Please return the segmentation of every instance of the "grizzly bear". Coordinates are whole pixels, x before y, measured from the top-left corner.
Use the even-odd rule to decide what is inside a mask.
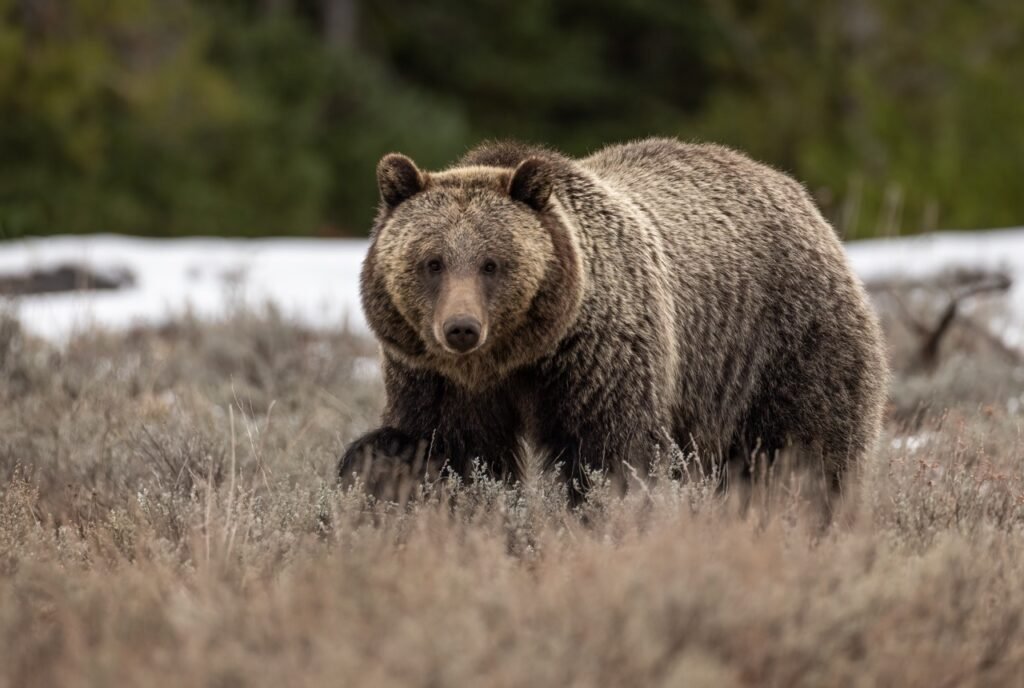
[[[877,439],[886,389],[887,369],[878,325],[863,288],[848,265],[840,242],[803,187],[792,178],[725,147],[651,139],[607,147],[578,161],[546,149],[510,143],[484,144],[445,172],[425,172],[402,154],[387,154],[376,169],[381,201],[361,275],[362,302],[369,325],[381,343],[386,400],[382,426],[352,443],[339,463],[340,477],[447,468],[465,475],[476,459],[492,474],[514,478],[521,474],[519,455],[524,442],[559,467],[574,499],[583,495],[594,468],[619,478],[645,471],[654,457],[674,446],[708,463],[747,472],[754,454],[770,457],[795,448],[837,489],[845,472]]]

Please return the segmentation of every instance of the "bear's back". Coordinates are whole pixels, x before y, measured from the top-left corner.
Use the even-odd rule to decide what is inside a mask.
[[[835,248],[839,246],[831,227],[824,220],[802,185],[791,177],[732,149],[715,144],[694,144],[666,138],[653,138],[607,147],[579,161],[580,165],[613,190],[655,214],[697,214],[702,221],[744,228],[748,224],[764,225],[763,220],[777,218],[792,231],[805,232],[808,238],[817,235]],[[704,217],[702,211],[712,211],[713,217]],[[794,211],[798,216],[803,222],[794,222]]]

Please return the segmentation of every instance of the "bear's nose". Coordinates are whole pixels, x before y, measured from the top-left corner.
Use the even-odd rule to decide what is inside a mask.
[[[460,353],[466,353],[477,345],[480,337],[481,323],[476,318],[466,315],[462,315],[451,318],[444,323],[443,329],[447,344]]]

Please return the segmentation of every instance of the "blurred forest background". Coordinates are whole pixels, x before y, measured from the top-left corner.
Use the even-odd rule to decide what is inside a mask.
[[[53,233],[118,232],[151,235],[364,235],[375,207],[374,165],[383,152],[402,150],[427,168],[443,166],[485,137],[517,137],[583,155],[606,143],[657,134],[732,144],[803,179],[845,237],[1024,224],[1024,3],[1019,0],[831,0],[703,0],[424,1],[370,0],[0,0],[0,238]]]

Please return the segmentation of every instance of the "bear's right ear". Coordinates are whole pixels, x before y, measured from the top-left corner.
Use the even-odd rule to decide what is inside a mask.
[[[552,193],[553,183],[548,163],[538,157],[531,157],[522,161],[513,172],[508,185],[508,192],[513,200],[525,203],[536,211],[540,211],[545,208]]]
[[[389,207],[393,208],[424,189],[424,177],[413,161],[406,156],[396,153],[391,153],[383,157],[377,165],[377,181],[382,201]]]

